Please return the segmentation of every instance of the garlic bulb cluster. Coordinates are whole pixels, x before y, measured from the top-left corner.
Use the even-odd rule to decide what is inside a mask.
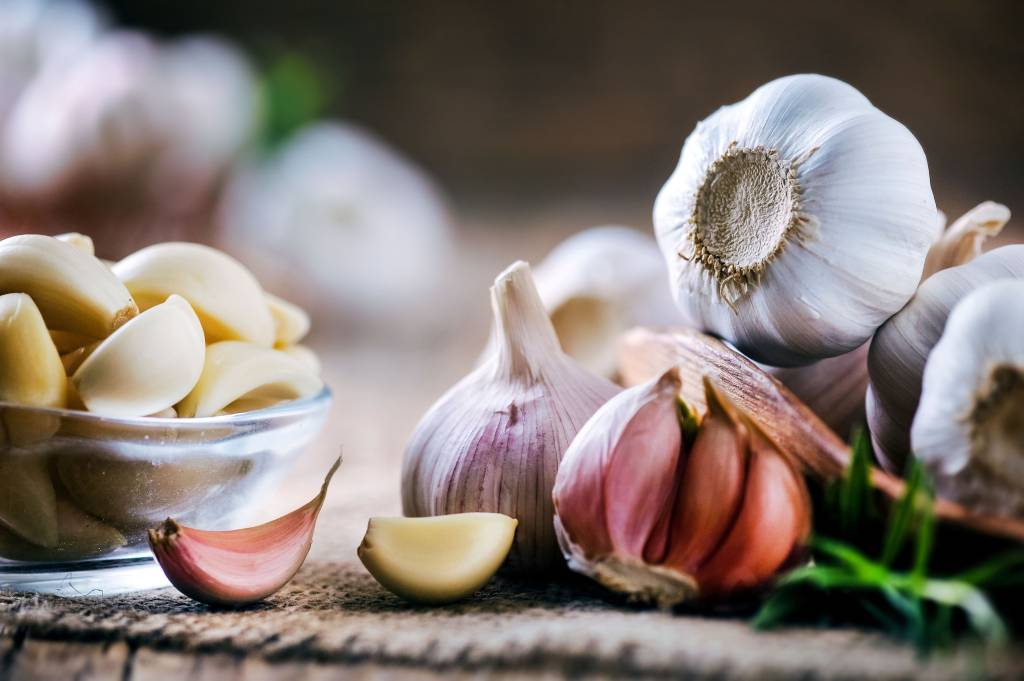
[[[694,435],[692,416],[682,421],[679,372],[674,368],[653,380],[621,392],[596,412],[573,441],[560,467],[554,490],[556,533],[570,567],[633,599],[668,607],[690,599],[721,599],[765,585],[802,545],[810,532],[810,501],[802,476],[768,436],[751,420],[739,412],[705,379],[708,412]]]
[[[370,132],[344,123],[320,122],[301,130],[270,157],[256,162],[239,172],[228,188],[220,212],[220,224],[234,241],[246,248],[245,259],[268,281],[290,282],[295,271],[303,271],[311,284],[300,302],[336,316],[351,326],[409,327],[421,343],[426,324],[437,319],[436,308],[424,304],[443,283],[453,261],[451,218],[439,189],[425,172]]]
[[[424,416],[408,442],[402,469],[403,510],[407,516],[427,516],[471,512],[498,512],[519,520],[515,539],[508,564],[523,571],[542,571],[556,566],[560,559],[552,522],[553,512],[551,492],[562,456],[579,429],[597,409],[620,390],[616,385],[583,369],[560,349],[558,340],[538,294],[527,263],[517,262],[499,275],[490,291],[497,339],[492,357],[449,390]]]
[[[624,332],[637,325],[656,326],[678,323],[679,317],[667,285],[668,275],[658,247],[651,237],[628,227],[609,225],[589,228],[571,236],[556,246],[534,270],[536,286],[553,324],[563,351],[592,372],[612,379],[617,369],[616,342]],[[486,360],[494,350],[489,346],[480,361]]]
[[[777,366],[797,366],[854,350],[911,297],[920,278],[928,248],[935,237],[936,213],[925,156],[916,138],[902,125],[877,109],[855,87],[820,75],[794,75],[767,83],[741,102],[720,109],[698,125],[684,145],[678,165],[657,198],[653,214],[657,238],[669,268],[676,302],[688,322],[729,340],[751,358]]]
[[[949,314],[966,295],[986,284],[999,280],[1024,278],[1024,245],[1009,245],[992,250],[965,264],[939,271],[924,281],[911,301],[879,329],[872,341],[868,362],[870,382],[866,400],[867,419],[876,454],[881,464],[891,472],[901,473],[911,449],[910,428],[922,394],[922,378],[926,361],[943,332]]]
[[[921,402],[912,424],[911,437],[914,454],[935,473],[937,489],[943,496],[961,502],[973,510],[1024,517],[1024,280],[1009,280],[986,284],[964,297],[952,310],[940,339],[930,353],[924,368]]]

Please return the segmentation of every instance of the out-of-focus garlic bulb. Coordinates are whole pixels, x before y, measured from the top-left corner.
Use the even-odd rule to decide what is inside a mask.
[[[671,297],[664,261],[654,240],[645,234],[624,226],[599,226],[577,233],[556,246],[536,268],[535,279],[538,291],[551,319],[563,350],[590,371],[611,378],[616,370],[616,343],[621,334],[636,325],[655,326],[670,325],[679,321],[679,314]],[[493,348],[489,348],[483,358],[489,357]]]
[[[291,281],[294,271],[302,271],[311,281],[310,291],[290,291],[291,296],[307,307],[334,312],[350,320],[389,325],[408,323],[411,327],[428,315],[437,316],[437,307],[429,304],[451,265],[453,256],[449,214],[439,191],[425,173],[369,132],[344,123],[318,123],[298,132],[277,154],[237,176],[223,204],[222,221],[226,230],[237,242],[250,248],[245,258],[267,281]]]
[[[868,340],[877,327],[907,302],[915,290],[935,231],[936,213],[925,156],[919,143],[905,127],[877,109],[855,87],[820,75],[795,75],[771,81],[737,104],[721,108],[697,126],[684,145],[679,164],[659,194],[654,211],[656,234],[670,269],[676,301],[688,322],[728,339],[754,359],[778,366],[797,366],[852,351]]]
[[[871,343],[868,363],[870,382],[866,402],[867,419],[876,454],[884,467],[895,473],[901,472],[911,448],[910,429],[922,392],[922,377],[926,361],[943,332],[950,312],[968,294],[986,284],[999,280],[1024,278],[1024,245],[1009,245],[992,250],[965,264],[940,271],[924,281],[911,301],[879,329]]]
[[[1024,517],[1024,281],[996,281],[983,286],[966,296],[953,308],[941,337],[929,356],[924,370],[921,400],[911,430],[912,451],[935,473],[937,489],[946,497],[962,502],[975,510]]]
[[[64,61],[96,37],[105,23],[104,18],[89,3],[78,0],[6,0],[0,4],[0,124],[26,85],[44,69]]]

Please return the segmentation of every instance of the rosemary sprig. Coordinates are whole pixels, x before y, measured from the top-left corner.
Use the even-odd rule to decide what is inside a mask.
[[[991,646],[1007,641],[1007,628],[990,597],[991,590],[1024,586],[1024,551],[1014,551],[993,557],[967,570],[948,575],[931,574],[930,565],[936,537],[932,493],[923,471],[917,463],[907,472],[905,493],[886,515],[878,511],[870,481],[870,447],[864,434],[856,435],[851,462],[845,476],[816,499],[815,533],[810,542],[813,561],[782,576],[752,621],[756,628],[770,628],[792,620],[825,624],[854,623],[879,628],[894,636],[912,642],[923,652],[951,645],[962,631],[970,632]]]

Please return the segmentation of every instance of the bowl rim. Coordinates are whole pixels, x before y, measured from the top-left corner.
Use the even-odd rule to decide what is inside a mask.
[[[158,427],[163,429],[181,427],[241,426],[264,422],[283,417],[313,413],[328,406],[332,400],[333,392],[326,383],[319,392],[308,397],[285,401],[268,407],[240,413],[205,417],[189,417],[173,418],[149,416],[139,417],[113,417],[82,410],[31,406],[9,402],[0,401],[0,411],[12,410],[27,413],[52,415],[64,420],[92,421],[101,424],[115,426],[132,426],[141,428]]]

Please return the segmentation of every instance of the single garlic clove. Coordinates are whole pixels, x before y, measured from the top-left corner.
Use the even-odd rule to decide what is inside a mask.
[[[358,549],[359,558],[367,569],[380,584],[393,593],[411,602],[431,604],[450,603],[470,596],[488,582],[504,561],[511,548],[518,521],[499,513],[471,512],[420,518],[371,518],[364,538]]]
[[[293,345],[277,349],[296,360],[305,367],[309,371],[315,374],[320,375],[322,371],[322,365],[320,360],[316,353],[310,348],[304,345]]]
[[[207,417],[229,408],[233,402],[245,398],[251,399],[268,398],[274,400],[297,399],[314,395],[324,387],[322,381],[299,362],[281,351],[238,341],[223,341],[207,346],[205,363],[198,381],[192,390],[177,406],[179,417]]]
[[[0,401],[23,405],[43,407],[65,407],[67,381],[61,359],[50,337],[39,309],[28,295],[21,293],[0,294]]]
[[[922,281],[938,271],[967,263],[981,255],[982,248],[986,240],[999,234],[1010,218],[1010,211],[1006,206],[990,201],[985,201],[966,213],[944,232],[930,249],[927,256]]]
[[[190,303],[201,321],[208,343],[224,340],[241,340],[267,347],[273,345],[275,333],[274,321],[260,285],[252,274],[235,259],[220,251],[200,244],[179,242],[168,242],[147,247],[130,255],[114,265],[113,271],[129,290],[142,309],[162,303],[172,294],[180,295]]]
[[[194,600],[211,605],[237,607],[257,602],[275,593],[291,580],[303,563],[311,545],[317,517],[324,502],[329,484],[341,461],[340,457],[329,470],[317,496],[303,506],[280,518],[255,527],[226,531],[205,531],[183,526],[169,518],[159,527],[149,531],[149,543],[156,559],[174,587]]]
[[[741,508],[722,543],[716,547],[713,556],[699,567],[696,574],[703,595],[712,598],[757,588],[766,584],[807,540],[811,527],[811,503],[803,478],[779,450],[756,425],[747,420],[750,433],[750,460]]]
[[[71,379],[81,399],[90,411],[110,416],[129,417],[151,414],[170,407],[188,395],[201,377],[206,352],[203,331],[198,318],[188,302],[180,296],[172,295],[165,302],[150,308],[124,325],[106,339],[80,364]]]
[[[138,309],[128,290],[99,260],[70,244],[52,237],[29,234],[10,237],[0,242],[0,293],[17,292],[28,294],[38,307],[48,327],[102,339],[138,313]]]
[[[274,322],[275,332],[274,346],[280,348],[295,345],[306,336],[309,331],[311,324],[309,316],[302,308],[281,298],[268,293],[263,293]]]
[[[0,556],[13,560],[32,561],[79,560],[103,555],[127,544],[126,539],[118,530],[83,512],[66,499],[58,498],[56,503],[57,513],[57,538],[53,545],[44,547],[27,541],[0,528]]]
[[[100,341],[95,341],[66,353],[60,355],[60,359],[67,375],[71,376],[102,342]]]
[[[76,232],[70,232],[57,235],[54,238],[65,242],[77,248],[83,252],[93,256],[95,255],[95,250],[93,241],[89,236]]]
[[[736,410],[719,392],[706,377],[704,383],[708,408],[692,447],[686,458],[672,516],[673,541],[663,563],[686,574],[695,575],[698,568],[718,547],[735,520],[743,503],[748,464],[749,433]]]
[[[1024,281],[1002,281],[984,285],[959,301],[949,316],[943,332],[925,364],[921,402],[912,424],[911,439],[914,453],[933,473],[939,493],[976,511],[1024,518],[1024,342]]]
[[[56,496],[44,458],[5,452],[0,455],[0,524],[24,540],[42,547],[54,547],[58,538],[58,526]]]

